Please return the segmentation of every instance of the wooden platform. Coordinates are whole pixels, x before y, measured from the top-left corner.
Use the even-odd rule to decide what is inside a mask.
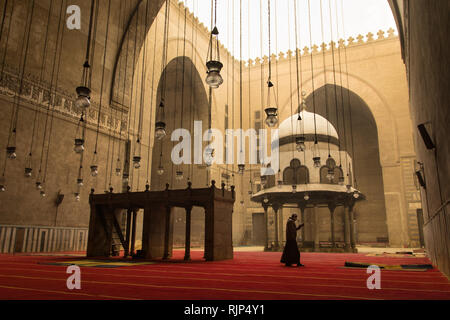
[[[232,236],[232,216],[235,199],[234,185],[230,190],[226,190],[223,184],[221,189],[215,188],[215,180],[210,188],[192,189],[190,182],[185,190],[170,190],[168,184],[165,191],[153,191],[98,194],[91,193],[90,200],[91,211],[87,252],[87,257],[109,257],[113,252],[113,234],[117,235],[125,251],[125,255],[134,254],[134,244],[136,225],[136,216],[139,210],[143,209],[144,215],[143,224],[142,247],[140,257],[148,259],[160,258],[169,259],[172,252],[173,215],[172,208],[179,207],[186,209],[186,260],[190,259],[190,228],[192,207],[202,207],[205,211],[205,260],[210,261],[233,259]],[[126,230],[122,230],[119,222],[126,211],[127,217]]]

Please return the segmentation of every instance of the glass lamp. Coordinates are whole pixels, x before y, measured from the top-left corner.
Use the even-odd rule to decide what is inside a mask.
[[[358,199],[360,196],[359,192],[357,191],[356,190],[353,194],[353,197],[356,199]]]
[[[241,175],[243,175],[245,171],[245,164],[239,164],[238,167],[238,173]]]
[[[90,168],[91,172],[91,176],[94,177],[96,177],[98,174],[98,166],[96,165],[92,165]]]
[[[78,178],[77,180],[77,184],[80,188],[81,187],[84,185],[84,182],[82,178]]]
[[[79,202],[81,198],[79,193],[75,193],[74,196],[75,196],[75,200],[78,202]]]
[[[206,82],[210,87],[214,89],[218,88],[223,83],[223,79],[220,73],[224,65],[220,62],[220,58],[219,43],[218,38],[219,32],[216,26],[215,26],[212,31],[210,36],[210,40],[208,50],[208,61],[206,62],[207,72]]]
[[[292,192],[293,194],[297,193],[297,185],[292,185]]]
[[[35,185],[36,185],[36,189],[39,190],[40,190],[44,187],[42,187],[42,183],[38,181],[37,181]]]
[[[155,125],[155,136],[158,140],[162,140],[166,135],[166,126],[165,122],[161,121],[157,121]]]
[[[78,154],[80,154],[85,150],[84,145],[84,140],[82,139],[76,138],[74,144],[74,151]]]
[[[351,188],[352,190],[352,186],[351,185],[347,185],[346,188],[347,188],[346,192],[350,194],[352,192]]]
[[[183,178],[183,171],[180,170],[176,172],[176,179],[177,181],[181,181]]]
[[[212,88],[215,89],[219,88],[222,83],[223,85],[223,79],[220,73],[222,68],[223,68],[223,64],[219,61],[217,61],[211,60],[206,63],[207,71],[206,83]]]
[[[32,168],[27,167],[26,169],[25,167],[24,174],[24,175],[26,178],[30,178],[32,175]]]
[[[311,198],[310,197],[307,193],[304,195],[304,200],[307,201]]]
[[[305,137],[297,137],[296,140],[296,148],[298,152],[302,152],[306,149],[305,142]]]
[[[16,149],[17,148],[13,146],[11,147],[7,147],[7,158],[13,160],[17,158]]]
[[[157,170],[157,174],[160,176],[162,176],[164,173],[164,167],[161,165],[160,165]]]
[[[314,167],[316,168],[320,168],[321,164],[321,158],[319,157],[314,157],[313,159],[314,163]]]
[[[270,107],[265,109],[265,112],[267,116],[265,122],[266,123],[268,127],[272,128],[276,126],[278,122],[278,117],[277,119],[278,113],[278,109],[276,108]]]
[[[139,156],[134,156],[133,159],[133,165],[135,169],[139,169],[141,167],[140,160],[141,162],[141,157]]]
[[[328,172],[326,178],[331,182],[332,182],[335,176],[334,171],[334,169],[330,168],[329,167]]]
[[[6,188],[5,179],[3,175],[0,179],[0,192],[5,192],[6,190]]]
[[[82,86],[78,87],[77,86],[76,91],[78,96],[75,102],[75,106],[84,110],[90,107],[90,95],[91,91],[89,88]]]

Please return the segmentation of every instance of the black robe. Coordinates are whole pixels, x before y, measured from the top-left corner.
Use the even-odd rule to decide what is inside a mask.
[[[291,264],[300,264],[300,253],[297,244],[297,232],[303,225],[303,224],[298,227],[295,226],[295,221],[290,218],[289,219],[286,226],[286,242],[282,256],[280,262],[290,265]]]

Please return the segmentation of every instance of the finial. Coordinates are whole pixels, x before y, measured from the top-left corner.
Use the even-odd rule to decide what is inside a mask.
[[[166,183],[166,189],[164,190],[168,191],[170,186],[169,183]]]
[[[114,190],[112,186],[109,188],[110,193],[113,193],[113,189]]]
[[[145,187],[146,190],[144,191],[148,192],[150,188],[150,185],[147,183],[145,186]]]
[[[212,188],[215,188],[216,181],[214,180],[211,181]]]
[[[188,181],[187,186],[188,184],[188,189],[192,189],[192,182],[190,181]]]
[[[91,190],[91,194],[94,194],[95,193],[95,189],[93,187]]]
[[[127,192],[130,192],[131,188],[128,184],[127,188]]]

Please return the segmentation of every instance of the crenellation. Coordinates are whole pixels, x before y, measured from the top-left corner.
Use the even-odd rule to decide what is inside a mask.
[[[356,42],[359,44],[363,44],[364,42],[364,36],[360,34],[355,38],[359,41]]]

